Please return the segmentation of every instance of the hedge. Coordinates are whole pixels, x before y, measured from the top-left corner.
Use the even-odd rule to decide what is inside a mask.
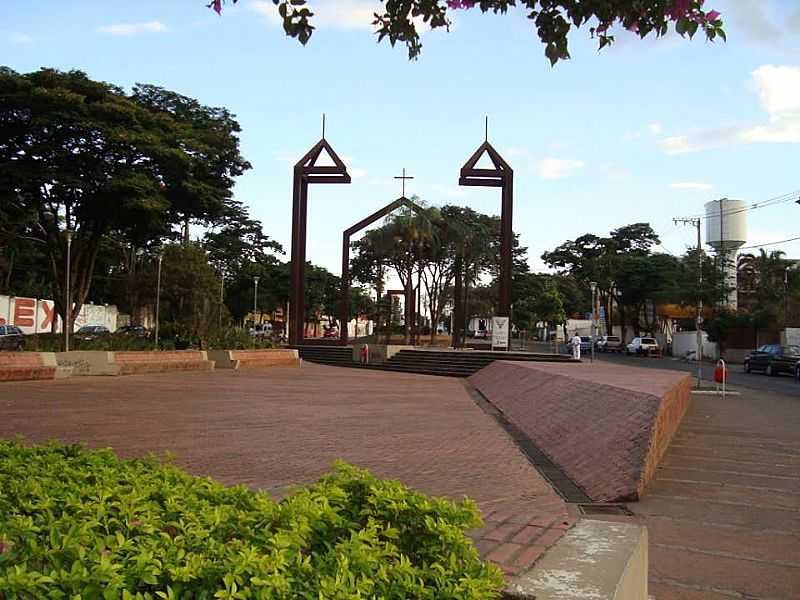
[[[312,486],[298,488],[280,502],[241,486],[226,487],[210,479],[191,476],[172,464],[156,458],[121,460],[110,450],[90,451],[79,445],[53,444],[29,447],[18,441],[0,441],[0,599],[190,599],[359,598],[480,599],[498,597],[504,581],[497,567],[483,562],[464,531],[481,525],[475,504],[467,499],[459,503],[423,495],[395,481],[378,480],[366,471],[341,463]]]

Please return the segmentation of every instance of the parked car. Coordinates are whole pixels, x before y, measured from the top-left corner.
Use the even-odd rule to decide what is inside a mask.
[[[323,334],[323,338],[335,338],[339,337],[339,331],[337,327],[331,327],[325,329]]]
[[[621,339],[619,336],[609,335],[603,335],[597,340],[596,345],[597,350],[601,352],[621,352],[623,349],[623,344]]]
[[[87,325],[80,328],[75,332],[74,337],[79,340],[90,341],[108,336],[111,332],[107,327],[100,325]]]
[[[250,330],[250,335],[253,337],[271,337],[273,332],[273,328],[271,323],[267,323],[265,324],[259,324]]]
[[[122,336],[134,337],[139,338],[149,338],[151,334],[150,330],[141,325],[129,325],[118,328],[115,333],[116,334]]]
[[[474,338],[479,339],[486,339],[490,336],[488,331],[484,329],[485,330],[476,330],[474,333]]]
[[[25,341],[25,336],[21,329],[13,325],[0,325],[0,350],[20,351],[24,349]]]
[[[591,350],[592,342],[591,337],[587,336],[580,336],[581,344],[580,342],[580,347],[582,352]]]
[[[753,371],[762,371],[769,375],[777,375],[784,372],[798,376],[798,370],[800,363],[800,346],[796,345],[788,345],[771,344],[764,345],[749,353],[744,360],[744,368],[745,372],[749,373]]]
[[[626,354],[646,354],[659,351],[659,346],[656,340],[651,337],[636,337],[626,346]]]

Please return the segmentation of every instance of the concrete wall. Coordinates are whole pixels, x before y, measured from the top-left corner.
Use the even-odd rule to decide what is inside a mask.
[[[688,351],[696,351],[696,331],[686,331],[684,332],[677,332],[673,334],[672,347],[672,355],[676,357],[684,357]],[[706,332],[701,332],[703,345],[703,357],[715,359],[719,357],[719,351],[718,344],[708,340],[708,336]]]
[[[648,536],[646,527],[634,524],[583,519],[540,559],[530,571],[512,581],[506,593],[506,598],[546,600],[648,600]]]
[[[114,352],[98,351],[72,351],[67,353],[63,352],[55,353],[55,357],[59,366],[72,368],[72,375],[77,376],[119,375],[120,371],[119,365],[115,364]]]
[[[41,299],[0,295],[0,324],[11,324],[20,327],[25,334],[49,333],[52,331],[57,333],[62,331],[62,323],[55,311],[54,301],[47,299]],[[85,325],[104,325],[112,332],[116,330],[118,313],[117,307],[113,305],[102,305],[84,304],[79,313],[74,319],[73,328],[77,329]]]

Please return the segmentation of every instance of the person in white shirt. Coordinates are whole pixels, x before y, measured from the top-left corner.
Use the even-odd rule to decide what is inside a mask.
[[[580,360],[581,356],[581,338],[576,330],[574,335],[571,339],[570,342],[572,346],[572,351],[573,359]]]

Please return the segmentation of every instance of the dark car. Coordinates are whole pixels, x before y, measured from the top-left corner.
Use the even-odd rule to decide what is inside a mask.
[[[80,340],[89,341],[105,337],[110,335],[110,331],[107,327],[98,325],[88,325],[82,327],[75,332],[74,337]]]
[[[24,349],[25,341],[25,336],[20,328],[13,325],[0,325],[0,350],[5,350],[20,351]]]
[[[800,361],[800,346],[796,345],[788,345],[771,344],[764,345],[749,353],[744,360],[744,368],[745,372],[749,373],[753,371],[762,371],[769,375],[777,375],[781,373],[797,374],[798,364]]]
[[[592,346],[592,342],[591,337],[587,336],[580,336],[580,341],[581,339],[580,345],[581,351],[590,351]]]
[[[149,338],[151,334],[150,330],[140,325],[129,325],[118,328],[115,333],[116,335],[123,336],[141,338]]]

